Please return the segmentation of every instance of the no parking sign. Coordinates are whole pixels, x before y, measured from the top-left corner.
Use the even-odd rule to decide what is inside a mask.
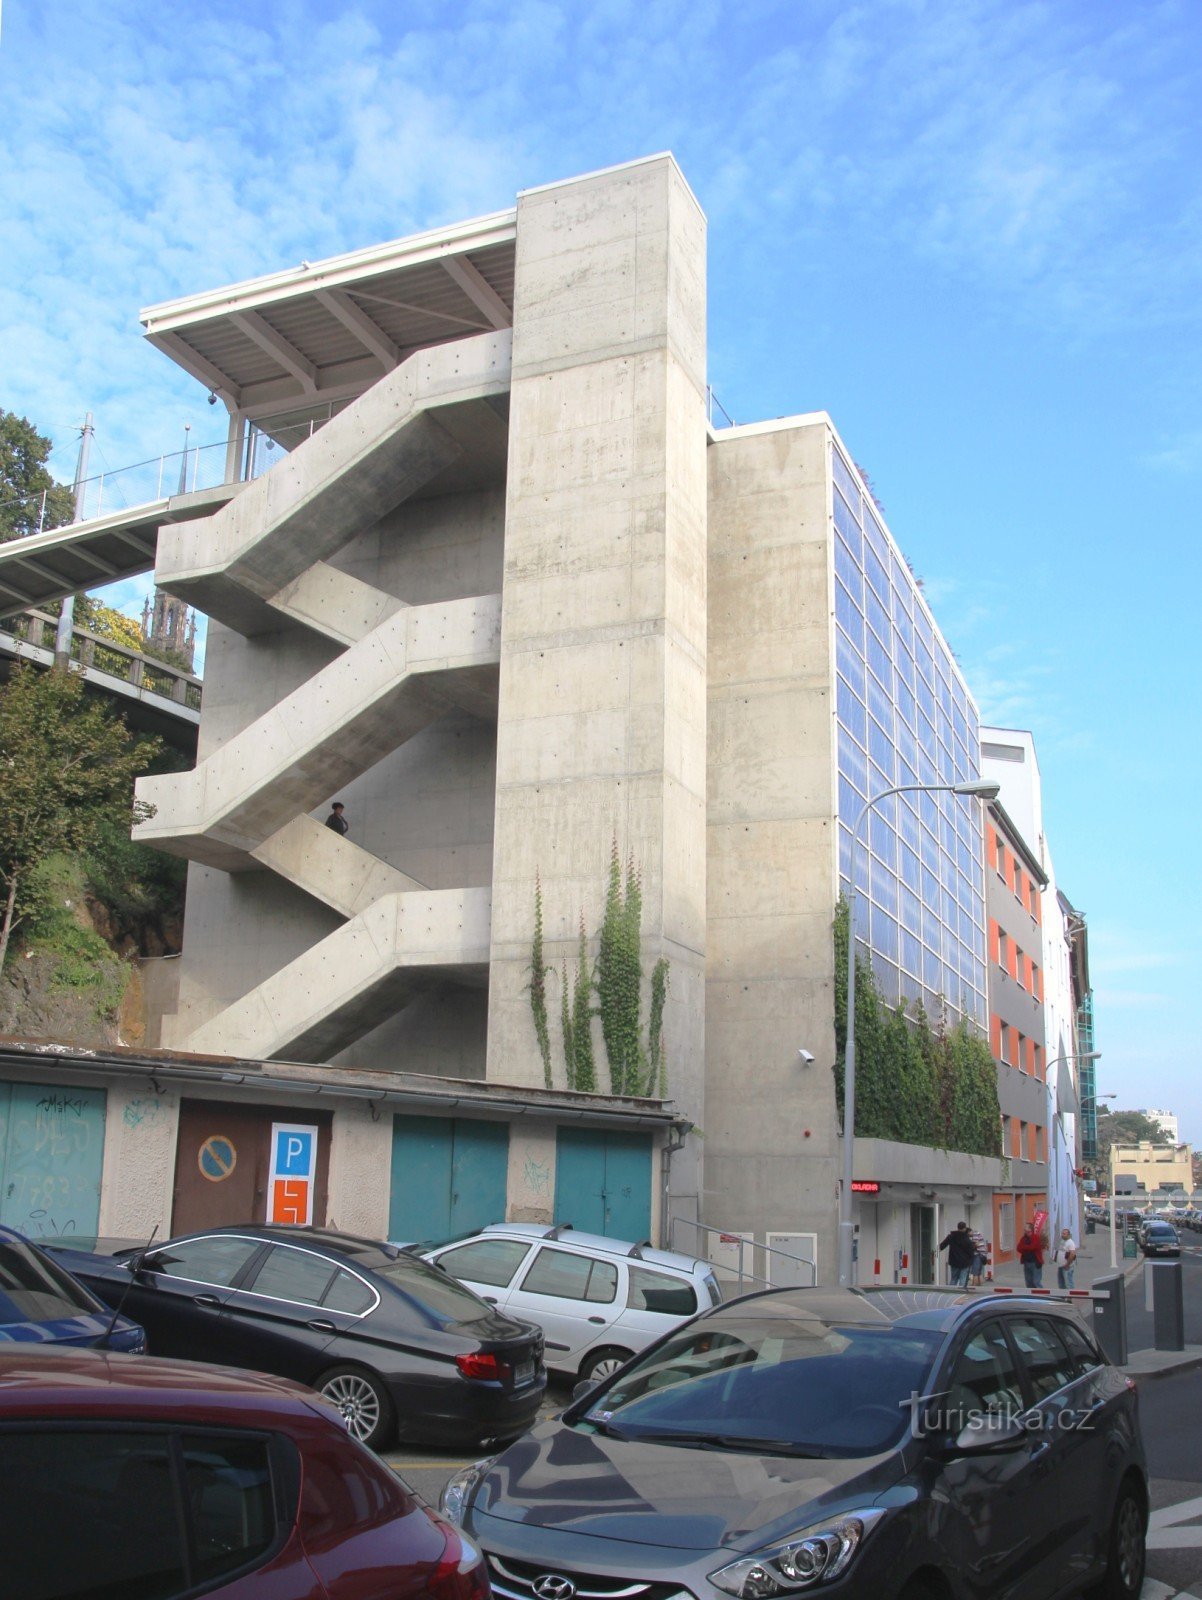
[[[267,1222],[310,1225],[313,1217],[313,1202],[316,1179],[318,1127],[273,1123],[271,1138],[271,1164],[268,1191]]]

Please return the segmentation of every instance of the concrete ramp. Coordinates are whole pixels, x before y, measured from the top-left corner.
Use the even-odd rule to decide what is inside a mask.
[[[325,1060],[343,1050],[404,1006],[418,993],[449,983],[487,985],[492,893],[487,887],[385,894],[368,908],[192,1033],[187,1042],[188,1050],[261,1059]]]

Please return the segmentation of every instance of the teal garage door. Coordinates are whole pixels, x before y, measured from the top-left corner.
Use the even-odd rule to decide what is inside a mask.
[[[52,1089],[41,1085],[0,1083],[0,1221],[32,1237],[60,1235],[95,1236],[97,1232],[105,1127],[105,1091],[74,1088]]]
[[[560,1127],[557,1137],[555,1220],[582,1230],[640,1242],[649,1237],[651,1209],[651,1135]]]
[[[442,1239],[506,1219],[509,1128],[506,1124],[462,1119],[398,1116],[394,1120],[389,1238],[400,1243]]]

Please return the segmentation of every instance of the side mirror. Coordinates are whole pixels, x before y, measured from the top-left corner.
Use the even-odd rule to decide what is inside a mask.
[[[599,1387],[599,1381],[595,1379],[585,1379],[578,1382],[572,1390],[572,1402],[575,1403],[594,1391]]]
[[[974,1417],[945,1448],[945,1453],[955,1456],[1002,1453],[1018,1449],[1027,1441],[1028,1433],[1019,1419],[1011,1415],[982,1413]]]

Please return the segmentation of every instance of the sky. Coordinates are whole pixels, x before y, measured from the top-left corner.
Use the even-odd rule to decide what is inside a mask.
[[[195,0],[185,9],[144,0],[88,8],[60,0],[5,0],[0,48],[0,406],[26,415],[55,440],[54,470],[70,479],[83,412],[96,414],[95,471],[178,449],[186,422],[202,444],[224,434],[200,387],[140,338],[141,306],[513,205],[517,190],[671,149],[709,217],[710,381],[723,408],[740,423],[825,408],[871,481],[975,693],[984,720],[1034,732],[1043,778],[1045,825],[1061,887],[1088,916],[1101,1093],[1179,1113],[1182,1136],[1202,1144],[1202,1077],[1197,1040],[1202,874],[1189,838],[1200,788],[1202,394],[1202,9],[1194,0],[873,0],[655,0],[367,0]]]

